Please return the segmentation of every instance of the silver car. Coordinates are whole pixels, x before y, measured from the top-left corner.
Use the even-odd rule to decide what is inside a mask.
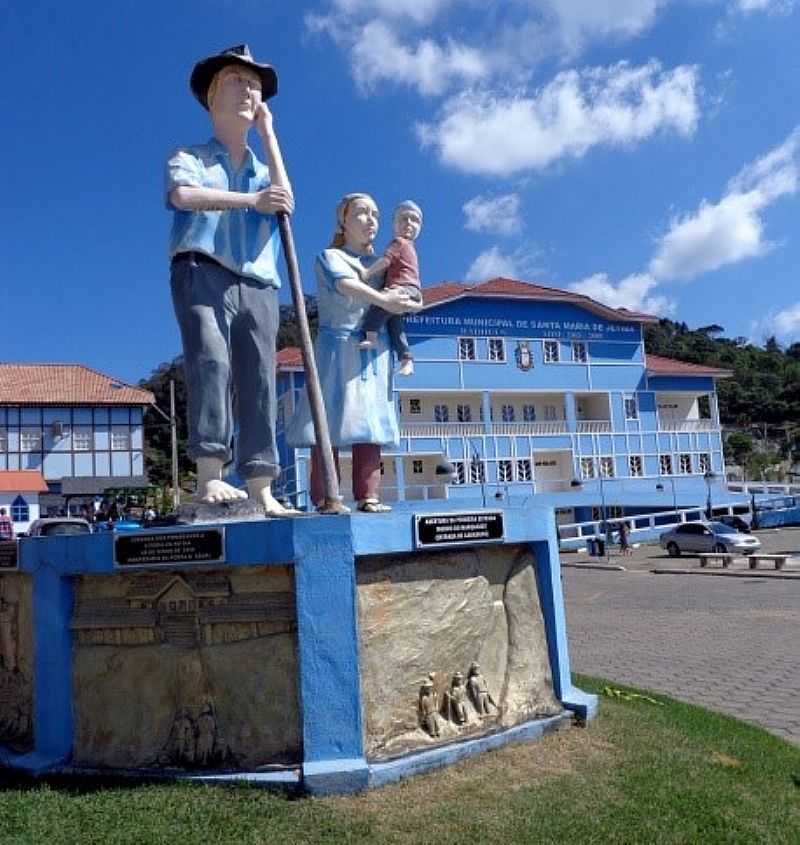
[[[752,535],[739,533],[736,529],[717,521],[687,523],[680,525],[660,536],[660,545],[673,557],[677,557],[684,553],[730,553],[746,555],[754,553],[761,548],[760,540]]]

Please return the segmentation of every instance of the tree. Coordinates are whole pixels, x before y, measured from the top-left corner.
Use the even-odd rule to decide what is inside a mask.
[[[753,451],[753,439],[748,435],[741,432],[733,432],[728,436],[726,444],[736,462],[741,465],[745,462],[747,458]]]

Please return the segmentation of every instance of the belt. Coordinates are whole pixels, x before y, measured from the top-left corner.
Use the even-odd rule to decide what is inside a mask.
[[[221,263],[212,257],[202,252],[190,250],[181,252],[173,256],[171,263],[174,264],[183,261],[190,261],[195,264],[202,263],[215,265],[219,267],[224,267]]]

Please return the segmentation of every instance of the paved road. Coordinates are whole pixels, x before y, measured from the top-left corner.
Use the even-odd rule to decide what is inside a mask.
[[[755,723],[794,743],[800,744],[800,580],[682,575],[654,575],[641,568],[626,572],[562,569],[572,666],[573,670],[655,690]]]

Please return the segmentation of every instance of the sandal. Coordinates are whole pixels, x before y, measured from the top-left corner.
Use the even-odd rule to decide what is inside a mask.
[[[382,503],[377,499],[370,498],[362,500],[358,503],[357,508],[358,511],[366,513],[386,513],[392,511],[391,507]]]

